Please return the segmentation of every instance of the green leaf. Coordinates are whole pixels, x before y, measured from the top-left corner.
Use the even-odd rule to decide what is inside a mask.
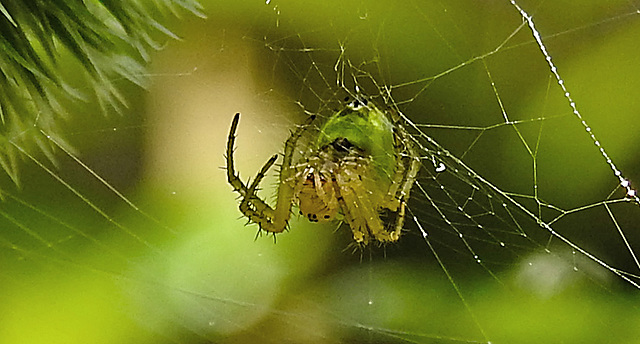
[[[17,24],[3,5],[4,4],[0,3],[0,11],[9,21],[14,27],[17,27]]]

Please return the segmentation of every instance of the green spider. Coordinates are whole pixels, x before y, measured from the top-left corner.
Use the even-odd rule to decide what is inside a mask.
[[[239,113],[234,116],[228,138],[226,158],[228,183],[241,195],[240,211],[251,221],[258,224],[260,229],[272,233],[280,233],[287,229],[292,207],[296,204],[300,213],[313,222],[343,219],[349,224],[356,242],[365,246],[374,239],[381,243],[394,242],[400,238],[404,221],[406,203],[420,166],[420,161],[414,150],[410,136],[400,124],[392,121],[391,114],[382,111],[371,102],[357,99],[349,102],[347,97],[347,105],[340,111],[332,115],[317,132],[317,136],[306,150],[296,147],[299,139],[311,126],[314,116],[306,123],[298,127],[285,142],[283,159],[280,168],[276,207],[272,207],[257,195],[258,186],[271,166],[276,162],[278,155],[271,156],[248,187],[234,169],[233,153],[235,144],[235,135],[239,120]],[[389,220],[387,224],[380,218],[383,213]]]

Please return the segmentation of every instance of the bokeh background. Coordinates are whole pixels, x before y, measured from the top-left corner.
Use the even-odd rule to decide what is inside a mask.
[[[201,1],[207,19],[184,13],[168,25],[181,39],[168,41],[149,58],[146,89],[125,80],[113,80],[129,103],[122,113],[105,112],[93,101],[69,103],[69,114],[58,123],[65,145],[54,145],[55,158],[51,161],[38,151],[19,158],[20,186],[3,176],[0,228],[0,343],[541,343],[635,343],[640,337],[640,293],[631,285],[516,214],[532,239],[504,255],[479,242],[477,248],[492,259],[485,267],[475,264],[473,255],[437,236],[447,228],[426,228],[434,245],[430,249],[413,221],[407,221],[408,232],[397,245],[354,249],[348,228],[293,219],[290,231],[276,237],[256,236],[257,228],[239,216],[238,203],[222,169],[229,126],[233,113],[242,112],[235,154],[237,168],[244,179],[252,178],[269,156],[281,150],[291,128],[313,112],[326,114],[345,93],[335,80],[343,80],[349,90],[357,73],[360,88],[381,99],[370,81],[393,86],[394,104],[426,133],[500,189],[513,193],[524,206],[537,208],[527,197],[537,185],[539,199],[552,204],[539,217],[548,222],[564,210],[595,205],[563,216],[555,225],[571,242],[621,270],[639,274],[632,254],[640,245],[638,206],[622,202],[605,207],[602,202],[624,197],[616,177],[571,110],[522,18],[509,2],[438,1],[308,1],[271,1]],[[617,165],[632,182],[640,180],[638,148],[639,3],[631,1],[518,1],[533,17],[580,111]],[[423,193],[415,190],[411,209],[423,225],[438,217]],[[500,103],[511,120],[531,120],[532,125],[504,126]],[[270,200],[276,180],[270,175],[261,194]],[[522,140],[537,150],[535,180],[532,157]],[[71,61],[60,73],[73,75],[75,66]],[[622,231],[633,249],[627,249],[618,229]],[[498,124],[498,129],[476,130]]]

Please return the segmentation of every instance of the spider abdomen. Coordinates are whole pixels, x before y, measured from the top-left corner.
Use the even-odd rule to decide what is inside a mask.
[[[387,184],[391,182],[391,177],[395,172],[396,166],[394,125],[387,114],[376,107],[371,103],[363,103],[357,102],[351,104],[330,118],[321,128],[316,144],[316,150],[321,151],[329,149],[334,156],[341,159],[356,152],[358,156],[371,158],[372,166],[377,176],[378,181]]]

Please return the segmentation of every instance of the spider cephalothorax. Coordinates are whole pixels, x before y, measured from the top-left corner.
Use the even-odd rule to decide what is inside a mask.
[[[276,205],[274,209],[256,195],[258,185],[268,170],[276,161],[277,155],[272,156],[248,187],[239,178],[234,168],[233,153],[239,114],[234,117],[227,145],[227,173],[229,182],[242,197],[240,209],[249,220],[258,224],[262,230],[274,233],[282,232],[287,226],[292,206],[297,205],[300,213],[312,222],[333,220],[341,217],[349,224],[356,242],[366,244],[374,239],[380,242],[392,242],[398,240],[403,226],[406,202],[419,168],[419,160],[414,152],[411,139],[401,125],[393,122],[389,113],[383,112],[370,102],[356,100],[347,104],[345,108],[331,116],[319,130],[309,149],[301,150],[296,147],[298,140],[310,127],[309,122],[297,128],[285,143],[284,155],[280,172]],[[385,209],[393,213],[393,223],[384,225],[379,213]],[[307,152],[297,161],[293,162],[296,150]]]

